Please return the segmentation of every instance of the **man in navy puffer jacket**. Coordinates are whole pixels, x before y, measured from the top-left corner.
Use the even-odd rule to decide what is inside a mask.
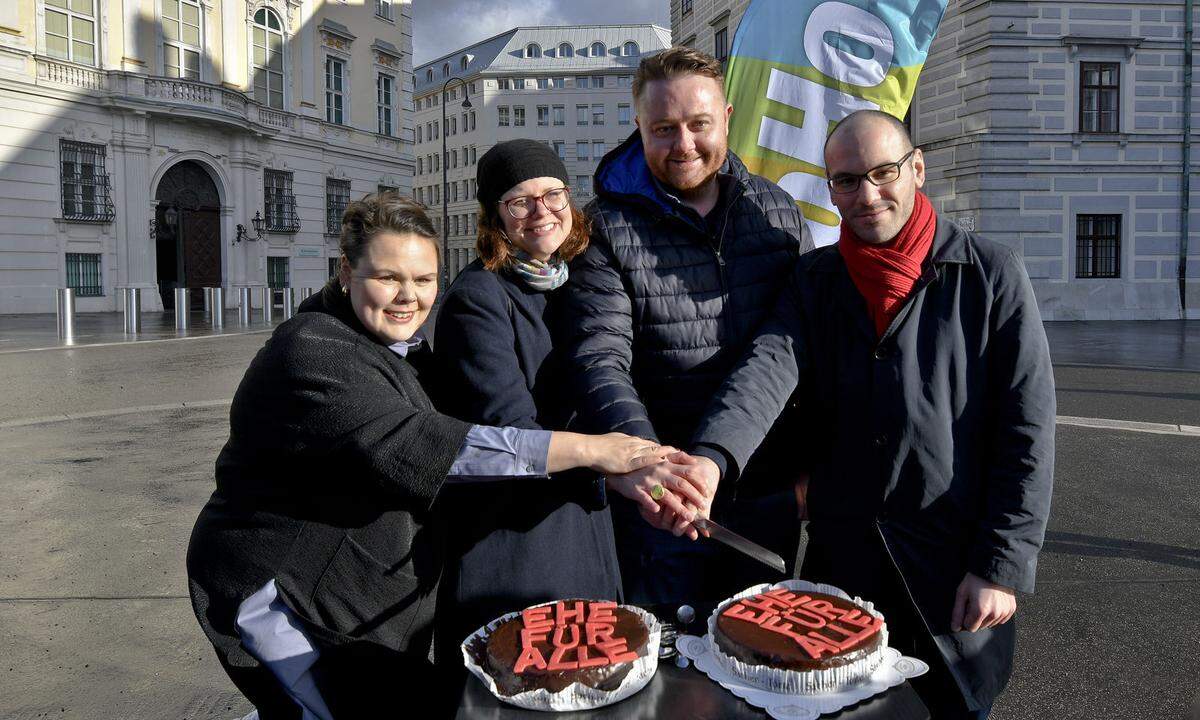
[[[792,197],[772,182],[751,173],[727,147],[727,122],[732,109],[724,97],[720,66],[714,58],[679,46],[642,60],[632,85],[639,131],[605,157],[595,174],[596,199],[586,208],[593,224],[590,247],[571,264],[557,341],[570,368],[581,429],[594,432],[621,431],[685,449],[709,401],[744,352],[771,308],[797,257],[814,246]],[[757,582],[780,580],[768,568],[708,540],[695,541],[663,531],[668,522],[643,513],[623,498],[614,497],[614,521],[626,601],[645,603],[693,602],[720,599]],[[795,558],[799,529],[794,488],[800,470],[795,444],[803,433],[796,426],[803,408],[792,408],[740,475],[709,489],[712,518],[782,554],[790,566]],[[689,469],[676,466],[608,480],[669,488]],[[703,447],[695,451],[726,467],[723,450]],[[780,441],[791,444],[785,456]]]

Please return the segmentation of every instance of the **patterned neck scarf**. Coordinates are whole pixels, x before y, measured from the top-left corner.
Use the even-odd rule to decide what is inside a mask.
[[[566,263],[554,254],[547,263],[533,258],[525,252],[514,245],[508,263],[507,267],[513,274],[524,282],[531,288],[539,292],[546,292],[556,289],[565,283],[568,278],[568,268]]]

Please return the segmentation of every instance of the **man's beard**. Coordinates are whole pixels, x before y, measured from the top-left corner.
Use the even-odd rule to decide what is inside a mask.
[[[668,185],[681,199],[691,199],[702,196],[711,186],[724,163],[727,152],[727,148],[723,148],[719,154],[720,160],[714,164],[712,168],[700,181],[693,184],[686,188],[680,187],[668,179],[664,184]]]

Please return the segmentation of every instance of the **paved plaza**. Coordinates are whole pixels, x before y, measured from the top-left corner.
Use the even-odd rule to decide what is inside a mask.
[[[192,522],[211,491],[213,461],[227,434],[228,403],[250,359],[267,337],[267,326],[233,327],[216,336],[198,324],[185,339],[176,339],[168,323],[144,335],[155,342],[133,342],[122,334],[119,315],[82,317],[76,346],[59,347],[52,319],[0,317],[0,373],[5,379],[5,402],[0,404],[0,444],[5,492],[0,511],[0,717],[15,720],[42,718],[239,718],[251,709],[225,678],[193,618],[186,592],[183,558]],[[1113,717],[1185,718],[1198,690],[1200,647],[1194,618],[1200,615],[1200,489],[1196,484],[1200,452],[1200,323],[1050,323],[1060,414],[1056,492],[1036,595],[1019,597],[1017,671],[993,716],[997,720]]]

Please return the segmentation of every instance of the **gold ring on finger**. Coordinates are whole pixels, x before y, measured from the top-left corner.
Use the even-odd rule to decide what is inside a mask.
[[[662,499],[666,493],[665,488],[660,484],[655,484],[650,490],[650,494],[651,498],[657,501]]]

